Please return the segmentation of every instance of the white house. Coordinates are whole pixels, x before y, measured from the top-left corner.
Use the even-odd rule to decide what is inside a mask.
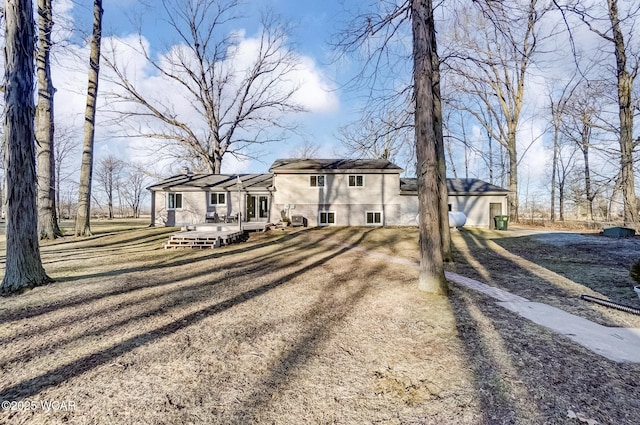
[[[281,159],[274,162],[267,174],[218,175],[185,173],[168,178],[149,187],[152,201],[152,225],[182,226],[214,221],[234,221],[276,223],[284,217],[301,216],[310,226],[359,226],[370,225],[415,226],[418,208],[416,179],[400,178],[401,168],[386,160],[350,159]],[[507,190],[476,179],[447,179],[450,211],[464,212],[467,217],[467,226],[493,227],[493,216],[507,214]]]

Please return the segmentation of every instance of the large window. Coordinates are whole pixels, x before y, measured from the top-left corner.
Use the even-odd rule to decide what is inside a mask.
[[[325,176],[323,175],[313,175],[309,176],[309,186],[312,187],[324,187],[325,185]]]
[[[369,225],[382,225],[383,223],[383,213],[380,211],[367,211],[366,214],[366,224]]]
[[[213,206],[220,205],[226,205],[226,193],[222,192],[210,192],[209,195],[209,205]]]
[[[348,186],[351,187],[364,187],[364,175],[349,175],[348,178]]]
[[[167,196],[167,209],[171,210],[176,209],[181,209],[182,207],[182,193],[168,193]]]
[[[319,216],[319,225],[322,226],[334,225],[336,222],[336,213],[332,211],[320,211]]]

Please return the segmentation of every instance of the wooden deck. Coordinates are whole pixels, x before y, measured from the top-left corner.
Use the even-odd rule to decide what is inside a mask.
[[[245,241],[248,237],[248,231],[265,231],[269,224],[265,222],[249,222],[247,223],[242,223],[242,231],[237,224],[208,223],[185,227],[181,232],[172,235],[169,240],[164,246],[165,249],[180,249],[187,248],[210,249],[238,242]]]

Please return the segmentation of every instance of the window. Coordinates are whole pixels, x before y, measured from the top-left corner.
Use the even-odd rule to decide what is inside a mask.
[[[336,219],[335,212],[329,211],[320,211],[319,216],[319,225],[322,226],[334,225],[336,223]]]
[[[209,194],[209,205],[213,206],[218,205],[225,205],[226,203],[226,193],[222,192],[212,192],[210,193]]]
[[[182,194],[180,193],[168,193],[167,198],[167,209],[173,210],[174,209],[181,209],[182,207]]]
[[[364,176],[362,175],[349,175],[348,178],[348,186],[351,187],[364,187]]]
[[[382,221],[383,213],[380,211],[370,211],[366,212],[366,224],[369,225],[383,225]]]
[[[311,175],[313,176],[309,176],[309,186],[312,187],[324,187],[325,185],[325,176],[323,175]]]

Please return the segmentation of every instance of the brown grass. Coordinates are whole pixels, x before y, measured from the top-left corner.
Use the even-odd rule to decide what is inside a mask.
[[[57,283],[0,300],[0,401],[29,402],[29,409],[0,411],[0,422],[24,424],[182,423],[357,423],[500,424],[581,423],[567,417],[570,410],[602,423],[634,424],[640,415],[639,365],[614,363],[499,307],[485,296],[454,286],[450,298],[433,297],[416,291],[417,268],[381,255],[417,260],[415,229],[360,229],[356,228],[306,229],[253,234],[247,243],[205,251],[166,251],[161,248],[171,229],[138,228],[125,230],[112,226],[89,239],[68,238],[43,245],[43,256],[47,270]],[[533,267],[535,259],[511,255],[511,247],[503,248],[506,233],[461,232],[455,235],[458,262],[450,268],[473,277],[487,277],[492,284],[532,299],[535,292],[549,291],[554,302],[570,298],[587,284]],[[616,323],[636,320],[592,306],[570,301],[572,312]],[[39,402],[72,401],[74,409],[46,412]]]

